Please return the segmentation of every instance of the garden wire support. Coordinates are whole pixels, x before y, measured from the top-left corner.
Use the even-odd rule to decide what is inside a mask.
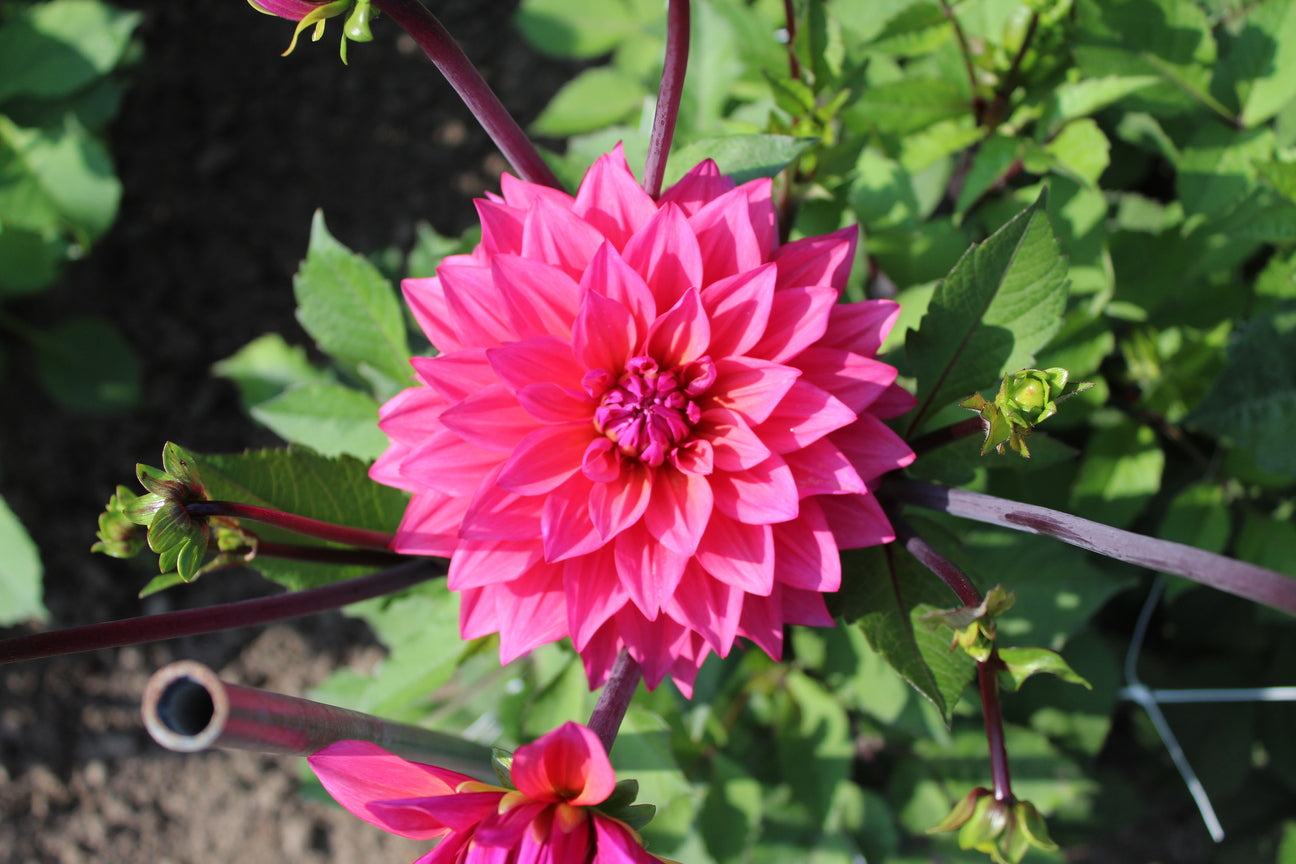
[[[223,682],[209,667],[195,661],[179,661],[163,667],[152,675],[144,690],[141,711],[148,732],[159,745],[178,752],[196,752],[215,747],[290,755],[310,755],[328,745],[345,739],[372,742],[404,758],[446,768],[488,783],[497,783],[491,764],[491,748],[455,737],[304,699]]]

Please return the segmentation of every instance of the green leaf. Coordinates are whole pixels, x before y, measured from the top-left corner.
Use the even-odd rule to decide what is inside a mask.
[[[1099,178],[1109,165],[1110,142],[1092,119],[1083,119],[1067,124],[1055,138],[1047,143],[1044,148],[1057,162],[1057,169],[1091,188],[1097,187]]]
[[[306,445],[326,456],[348,454],[364,459],[375,459],[387,448],[387,436],[378,427],[378,403],[369,395],[337,383],[317,383],[294,387],[269,400],[254,406],[250,412],[253,417],[288,442]]]
[[[698,814],[700,830],[708,850],[720,864],[742,861],[756,840],[763,815],[763,785],[741,764],[718,752],[710,761],[711,776],[702,806]]]
[[[817,822],[827,819],[835,788],[849,779],[854,751],[850,723],[845,707],[823,684],[796,670],[792,670],[783,681],[789,704],[775,734],[776,751],[783,776],[792,788],[793,796],[810,810]]]
[[[1029,677],[1039,673],[1046,673],[1054,675],[1067,682],[1092,689],[1091,685],[1082,677],[1076,673],[1060,655],[1053,651],[1040,648],[1015,647],[999,649],[999,656],[1006,668],[1001,671],[1001,679],[1004,679],[1008,690],[1016,692]]]
[[[49,615],[42,603],[42,567],[37,549],[18,518],[0,497],[0,626],[7,626],[33,620],[44,621]]]
[[[874,129],[884,134],[905,135],[918,131],[941,121],[955,118],[971,112],[968,97],[958,84],[943,78],[908,77],[899,80],[866,89],[843,115],[848,125],[857,130]]]
[[[1291,430],[1296,427],[1296,365],[1291,361],[1296,355],[1296,306],[1289,302],[1266,314],[1253,319],[1230,347],[1226,366],[1203,401],[1185,420],[1186,424],[1219,438],[1251,454],[1262,469],[1296,476],[1296,450],[1291,445]]]
[[[1288,0],[1267,0],[1250,6],[1238,35],[1228,44],[1229,50],[1222,62],[1238,85],[1238,93],[1242,107],[1241,120],[1248,127],[1254,127],[1269,120],[1296,96],[1296,4]]]
[[[524,0],[515,17],[516,24],[526,38],[539,50],[556,57],[591,58],[607,53],[636,32],[640,25],[624,0]]]
[[[0,224],[0,298],[24,294],[39,290],[53,281],[57,274],[59,265],[66,255],[67,243],[61,238],[11,225]]]
[[[908,6],[888,20],[880,32],[862,48],[866,52],[898,57],[918,57],[934,51],[952,37],[954,31],[950,19],[937,3],[919,2]]]
[[[40,335],[35,342],[41,384],[68,410],[97,415],[116,413],[131,408],[140,400],[141,373],[135,353],[116,328],[107,321],[99,318],[79,318],[62,321]]]
[[[1098,111],[1148,87],[1159,82],[1160,77],[1151,75],[1131,76],[1108,75],[1103,77],[1064,82],[1058,85],[1049,96],[1049,114],[1054,121],[1063,122],[1090,116]]]
[[[368,479],[366,463],[349,456],[329,458],[302,447],[229,454],[191,456],[211,498],[262,506],[342,525],[380,531],[394,531],[404,514],[406,494]],[[269,578],[295,591],[371,572],[372,568],[349,567],[272,559],[256,558],[250,565]],[[268,526],[257,525],[253,528],[261,540],[312,545],[329,544]]]
[[[1253,163],[1270,159],[1274,148],[1274,136],[1270,129],[1236,130],[1213,124],[1197,130],[1182,149],[1176,166],[1178,190],[1186,215],[1199,214],[1214,219],[1223,217],[1238,207],[1254,186],[1256,173]]]
[[[1140,514],[1147,503],[1160,489],[1165,457],[1151,428],[1127,419],[1112,426],[1095,431],[1087,445],[1079,474],[1074,483],[1072,499],[1075,514],[1119,527],[1126,527]]]
[[[636,779],[639,784],[639,801],[657,806],[657,815],[643,831],[643,838],[656,854],[669,854],[692,832],[700,799],[681,771],[671,747],[670,727],[661,717],[632,704],[620,728],[615,746],[610,756],[619,779]]]
[[[918,412],[908,427],[917,432],[932,413],[974,392],[991,386],[1002,374],[1031,366],[1034,356],[1060,328],[1066,301],[1066,267],[1047,219],[1045,193],[1038,200],[983,243],[969,250],[937,289],[917,331],[910,331],[905,339],[909,370],[917,379]]]
[[[137,12],[127,12],[94,0],[54,0],[49,2],[7,8],[0,30],[0,103],[18,95],[48,98],[69,95],[109,72],[119,62],[129,43],[130,35],[143,16]]]
[[[974,157],[958,196],[955,207],[956,213],[963,214],[984,194],[1005,176],[1010,167],[1017,161],[1022,145],[1018,138],[1001,135],[997,135],[984,141]]]
[[[4,115],[0,115],[0,223],[41,233],[64,232],[72,234],[82,243],[90,243],[107,229],[115,217],[121,195],[121,185],[114,174],[112,163],[104,146],[86,131],[74,115],[67,115],[61,127],[44,129],[21,128]]]
[[[373,265],[341,244],[329,234],[321,212],[317,211],[313,220],[309,251],[294,281],[298,319],[322,350],[343,364],[379,373],[394,385],[402,386],[410,379],[409,353],[403,315],[392,287]]]
[[[729,175],[739,184],[762,177],[772,177],[780,172],[811,144],[810,140],[780,135],[754,134],[697,140],[674,152],[670,157],[667,173],[667,185],[673,183],[706,158],[713,159],[723,173]]]
[[[532,129],[537,135],[561,137],[589,132],[627,120],[638,115],[648,94],[642,83],[613,67],[597,67],[583,72],[562,87],[532,124]]]
[[[871,648],[879,654],[907,681],[936,707],[947,724],[962,691],[975,672],[975,661],[961,652],[952,653],[949,649],[952,630],[931,626],[919,619],[928,612],[949,605],[949,592],[932,573],[901,548],[893,546],[885,549],[852,550],[843,554],[843,564],[852,574],[834,600],[836,614],[858,627],[865,635]]]
[[[300,346],[290,346],[279,333],[268,333],[253,340],[229,357],[214,364],[212,368],[213,374],[231,380],[238,389],[245,408],[250,408],[273,398],[293,386],[328,383],[332,380],[329,374],[313,366],[307,358],[305,349]]]

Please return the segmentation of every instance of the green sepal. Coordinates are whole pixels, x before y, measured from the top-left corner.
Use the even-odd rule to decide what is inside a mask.
[[[503,787],[512,790],[516,788],[511,779],[511,768],[513,760],[512,752],[498,748],[492,748],[491,764],[495,774]]]
[[[926,829],[926,833],[941,833],[959,829],[971,819],[981,799],[992,794],[989,789],[978,787],[973,789],[957,803],[954,807],[940,822]]]
[[[634,830],[638,832],[648,825],[656,815],[656,806],[652,804],[642,803],[628,806],[617,812],[615,817],[626,824]]]
[[[98,518],[97,542],[92,545],[90,550],[118,558],[130,558],[142,551],[146,542],[146,535],[140,528],[141,523],[131,518],[127,509],[140,498],[124,486],[119,485],[114,495],[110,497],[104,512]],[[148,517],[151,522],[153,510]]]
[[[156,576],[139,592],[138,597],[142,599],[185,582],[176,571],[170,571]]]
[[[1008,826],[1011,816],[1011,807],[1005,802],[999,801],[990,796],[985,796],[978,799],[971,815],[959,830],[958,843],[963,850],[974,849],[995,855],[996,850],[996,842]]]
[[[1058,847],[1049,834],[1045,820],[1036,807],[1028,801],[1018,801],[1014,807],[1014,821],[1020,832],[1028,841],[1030,845],[1045,851],[1056,851]]]
[[[639,782],[634,779],[628,779],[617,782],[613,790],[607,798],[596,807],[610,815],[616,811],[633,805],[639,793]]]
[[[135,498],[124,507],[123,515],[134,524],[147,527],[152,521],[159,509],[166,503],[167,499],[155,493],[149,493]]]
[[[1004,376],[998,393],[993,401],[986,400],[980,393],[975,393],[958,403],[960,407],[979,413],[986,424],[986,436],[980,455],[986,455],[992,450],[1002,455],[1006,445],[1025,458],[1029,458],[1030,452],[1025,440],[1031,429],[1058,413],[1058,403],[1095,386],[1092,382],[1070,383],[1068,371],[1060,366],[1047,369],[1026,369]]]
[[[1091,690],[1092,685],[1072,669],[1065,659],[1053,651],[1041,648],[1020,647],[1018,648],[1001,648],[998,653],[1003,666],[999,674],[1001,686],[1010,692],[1016,691],[1025,680],[1038,673],[1046,673],[1054,675],[1069,683],[1077,684]]]
[[[359,0],[348,15],[344,24],[344,41],[369,42],[373,40],[373,36],[369,26],[375,11],[368,0]]]
[[[167,498],[176,497],[180,490],[177,483],[167,471],[140,463],[136,467],[136,476],[140,483],[151,493]]]
[[[987,661],[994,649],[996,632],[995,619],[1014,606],[1015,594],[995,585],[983,598],[980,604],[935,611],[921,617],[933,627],[937,623],[943,623],[955,631],[950,650],[961,649],[979,662]]]

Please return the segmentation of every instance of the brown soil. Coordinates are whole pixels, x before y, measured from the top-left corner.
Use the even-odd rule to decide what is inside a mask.
[[[471,198],[493,184],[504,163],[441,77],[389,22],[378,22],[374,44],[351,47],[349,69],[337,62],[335,23],[324,40],[281,59],[292,25],[254,13],[236,0],[191,0],[181,3],[117,0],[145,14],[139,35],[145,49],[111,138],[125,193],[118,222],[103,242],[52,289],[8,309],[37,325],[76,315],[105,315],[117,324],[145,364],[144,396],[139,407],[122,417],[86,418],[62,413],[36,383],[31,360],[20,344],[5,341],[8,369],[0,380],[0,490],[42,549],[51,626],[66,626],[262,595],[273,589],[252,573],[228,572],[141,602],[134,595],[151,575],[143,565],[90,555],[96,516],[117,483],[132,484],[135,462],[157,463],[168,438],[201,451],[233,451],[274,442],[242,415],[231,386],[208,375],[209,366],[268,330],[307,345],[293,318],[292,275],[305,250],[312,210],[323,207],[333,235],[359,251],[409,246],[418,220],[455,234],[472,220]],[[220,752],[190,757],[166,753],[147,739],[138,717],[138,700],[148,673],[174,658],[200,659],[234,682],[301,695],[339,664],[372,664],[380,654],[363,626],[334,613],[283,625],[0,668],[0,862],[296,862],[413,860],[423,845],[391,838],[332,806],[296,795],[299,760]],[[440,0],[435,11],[523,122],[532,117],[572,70],[535,56],[505,24],[516,1]]]

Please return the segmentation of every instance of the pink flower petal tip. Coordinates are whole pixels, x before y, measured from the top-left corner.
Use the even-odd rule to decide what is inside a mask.
[[[857,229],[780,244],[768,179],[737,185],[705,161],[654,202],[636,183],[619,148],[596,161],[575,196],[505,176],[501,195],[480,204],[484,236],[474,252],[445,260],[434,278],[405,281],[405,295],[440,356],[417,360],[418,386],[395,398],[380,424],[392,442],[372,476],[414,494],[393,548],[413,554],[450,554],[450,588],[462,592],[461,628],[466,638],[500,632],[502,662],[566,636],[580,652],[592,687],[602,685],[622,648],[638,661],[651,688],[670,676],[687,696],[706,656],[727,654],[741,637],[780,657],[784,624],[828,624],[823,595],[841,584],[838,550],[891,541],[892,529],[870,492],[878,476],[911,463],[915,454],[881,422],[913,401],[875,354],[899,312],[890,300],[838,303],[856,251]]]

